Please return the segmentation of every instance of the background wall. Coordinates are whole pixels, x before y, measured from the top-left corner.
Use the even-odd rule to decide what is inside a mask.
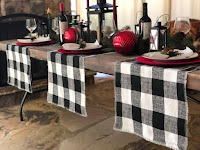
[[[144,1],[148,3],[148,14],[152,21],[152,26],[154,26],[159,16],[160,16],[164,14],[169,14],[170,16],[171,12],[171,0],[146,0]],[[161,19],[160,21],[162,21]]]
[[[28,13],[35,14],[43,16],[47,15],[46,14],[46,9],[49,7],[52,11],[52,17],[59,16],[59,4],[60,2],[64,2],[65,6],[65,11],[67,12],[71,11],[71,0],[0,0],[0,16],[2,16],[10,14],[21,13]]]
[[[155,25],[156,21],[158,17],[164,14],[169,14],[171,18],[171,20],[175,20],[176,17],[184,16],[188,16],[189,18],[198,19],[200,20],[200,0],[116,0],[117,5],[119,6],[118,9],[118,23],[119,29],[125,26],[126,25],[130,25],[133,31],[134,29],[134,25],[139,22],[138,21],[139,18],[141,18],[141,14],[139,12],[138,18],[137,20],[136,18],[136,14],[138,11],[142,11],[142,3],[147,1],[148,5],[148,14],[152,21],[152,25]],[[87,15],[86,12],[86,0],[76,0],[76,6],[77,14],[80,14],[82,19],[86,20]],[[96,0],[90,0],[91,5],[96,4]],[[107,0],[107,2],[112,4],[113,0]],[[164,18],[160,21],[164,21],[165,18]],[[109,18],[112,19],[112,17]]]
[[[176,17],[181,16],[187,16],[191,18],[200,20],[200,0],[172,0],[171,11],[171,17],[174,21]]]
[[[118,27],[121,28],[122,28],[127,25],[131,25],[136,23],[136,19],[135,21],[136,16],[135,15],[137,11],[141,11],[142,9],[142,4],[143,0],[116,0],[116,5],[120,7],[117,8],[118,16],[118,20],[121,20],[119,21],[118,22]],[[77,14],[80,14],[82,19],[85,20],[87,20],[87,12],[85,8],[86,8],[86,0],[76,0],[76,10]],[[107,19],[106,23],[109,23],[105,25],[111,25],[113,17],[112,18],[112,13],[108,13],[110,14],[105,14],[107,15],[106,18]],[[92,16],[91,20],[93,24],[94,25],[91,27],[93,30],[93,26],[98,26],[97,25],[98,21],[97,18],[93,17]],[[90,0],[90,6],[95,4],[98,2],[95,0]],[[113,0],[107,0],[107,3],[113,4]],[[133,27],[132,25],[131,27]]]
[[[134,29],[134,25],[138,23],[140,18],[142,17],[142,13],[138,13],[137,20],[136,17],[136,13],[143,10],[143,2],[147,2],[148,4],[148,12],[149,16],[152,20],[152,24],[154,25],[158,17],[164,14],[170,14],[171,9],[170,8],[171,4],[171,0],[116,0],[116,3],[118,6],[117,10],[118,14],[118,25],[119,29],[122,28],[127,25],[130,25],[132,30]],[[80,14],[82,19],[86,20],[87,16],[86,9],[86,0],[76,0],[77,12],[77,14]],[[96,0],[90,0],[90,5],[92,5],[96,4]],[[107,3],[113,4],[113,0],[107,0]],[[110,20],[112,20],[112,15],[110,15]]]
[[[171,20],[174,20],[178,16],[187,16],[196,19],[200,19],[200,0],[116,0],[118,6],[118,25],[120,29],[126,25],[130,25],[133,31],[135,23],[138,23],[138,19],[142,17],[140,12],[136,21],[136,14],[138,11],[142,11],[142,3],[147,1],[148,5],[148,9],[149,15],[152,20],[152,25],[154,25],[158,17],[163,14],[167,14],[171,15]],[[59,16],[59,2],[64,2],[65,8],[65,12],[68,13],[71,11],[71,2],[73,3],[72,8],[74,12],[76,8],[76,13],[81,15],[81,19],[87,20],[86,7],[86,0],[0,0],[0,16],[16,13],[31,13],[44,16],[46,15],[46,9],[49,7],[52,11],[52,16],[54,17]],[[106,18],[109,20],[108,23],[112,23],[112,13]],[[90,5],[96,4],[96,0],[90,0]],[[107,2],[112,4],[113,0],[107,0]],[[94,23],[98,20],[94,18]]]

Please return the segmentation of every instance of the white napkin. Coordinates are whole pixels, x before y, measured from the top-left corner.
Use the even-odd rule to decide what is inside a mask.
[[[149,57],[147,58],[158,59],[171,59],[169,60],[178,59],[183,59],[190,58],[190,56],[192,56],[194,54],[192,50],[188,47],[187,46],[185,50],[182,50],[176,49],[173,51],[177,51],[181,54],[173,57],[169,57],[169,55],[163,54],[160,52],[150,52],[143,55],[147,57]]]
[[[160,52],[150,52],[143,55],[149,58],[162,59],[167,59],[169,56],[165,54],[161,54]]]
[[[95,43],[86,43],[86,47],[83,49],[78,48],[80,47],[80,45],[75,43],[66,43],[61,46],[66,50],[89,50],[96,49],[101,47],[101,44],[100,46],[97,40]]]
[[[34,41],[37,42],[43,42],[50,41],[51,40],[49,36],[47,37],[43,37],[41,36],[33,40],[34,43]]]
[[[44,42],[51,41],[50,37],[39,37],[33,40],[29,39],[17,39],[18,42],[23,43],[35,43]]]
[[[193,51],[188,47],[187,46],[185,50],[174,49],[176,50],[174,51],[177,51],[182,55],[178,55],[174,57],[170,57],[169,59],[183,59],[188,58],[193,55]]]
[[[80,45],[75,43],[66,43],[61,46],[66,50],[79,50]]]
[[[85,49],[96,49],[100,47],[100,45],[96,45],[95,43],[86,43],[86,45]]]
[[[18,42],[23,43],[32,43],[32,40],[30,39],[17,39]]]

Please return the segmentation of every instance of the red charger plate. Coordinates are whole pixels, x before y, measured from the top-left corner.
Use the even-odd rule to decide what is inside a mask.
[[[71,50],[59,49],[58,52],[68,54],[94,54],[102,52],[102,46],[101,48],[88,50]]]
[[[200,61],[200,56],[197,57],[193,59],[190,59],[187,61],[184,60],[184,61],[179,60],[171,62],[158,62],[151,59],[146,58],[142,56],[140,56],[136,58],[137,61],[148,65],[159,66],[167,66],[182,65],[192,64],[199,63]]]
[[[52,40],[50,41],[45,42],[31,43],[25,43],[17,42],[16,45],[25,46],[37,46],[48,45],[56,43],[56,41]]]

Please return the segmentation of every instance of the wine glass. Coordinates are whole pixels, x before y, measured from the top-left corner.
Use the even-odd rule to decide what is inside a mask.
[[[32,33],[37,27],[36,21],[33,17],[33,19],[26,19],[26,28],[30,31],[30,35],[32,35]]]
[[[174,28],[175,31],[178,32],[184,32],[182,33],[187,34],[190,30],[191,27],[189,18],[187,17],[177,17],[175,21]]]
[[[59,34],[59,23],[58,18],[54,18],[53,20],[52,18],[52,30],[57,34]]]

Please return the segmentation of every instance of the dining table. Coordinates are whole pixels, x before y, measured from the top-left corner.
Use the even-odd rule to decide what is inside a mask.
[[[114,75],[114,71],[115,63],[119,61],[126,61],[133,60],[139,56],[135,55],[129,55],[127,56],[119,54],[116,52],[107,52],[109,53],[95,54],[91,54],[86,57],[84,61],[85,61],[85,69],[97,72],[99,72],[107,74]],[[47,52],[54,51],[59,49],[63,47],[62,46],[58,44],[52,44],[54,45],[40,46],[29,46],[30,53],[30,57],[32,57],[41,60],[47,60]],[[189,72],[187,78],[187,88],[190,89],[198,91],[200,91],[200,70],[196,70],[196,71]],[[7,44],[11,43],[15,43],[18,41],[14,40],[6,40],[4,41],[0,41],[0,50],[5,51],[6,51],[6,48]]]
[[[145,139],[154,143],[177,149],[186,149],[188,141],[186,132],[187,130],[188,107],[186,95],[190,99],[199,104],[200,104],[200,101],[186,94],[186,88],[191,90],[200,91],[200,72],[197,62],[195,65],[196,70],[184,70],[189,67],[185,63],[180,70],[177,70],[178,66],[173,69],[166,67],[159,67],[157,68],[135,62],[139,59],[138,55],[122,55],[116,52],[94,53],[85,55],[81,54],[69,55],[62,54],[58,51],[63,47],[58,44],[50,44],[52,45],[34,46],[23,47],[30,52],[26,52],[30,60],[30,57],[45,61],[48,61],[48,90],[47,101],[58,106],[65,108],[70,111],[85,117],[87,117],[85,91],[84,69],[87,70],[113,75],[115,75],[115,104],[116,108],[114,130],[135,134],[144,138]],[[20,53],[19,48],[15,49],[17,40],[9,40],[5,41],[0,41],[0,51],[7,51],[7,58],[10,62],[8,55],[11,51]],[[23,121],[22,109],[27,93],[26,92],[22,101],[20,109],[20,120]],[[152,74],[160,74],[154,78],[153,78]],[[158,88],[157,85],[161,86],[165,84],[162,88]],[[76,71],[76,75],[72,74]],[[69,87],[70,84],[73,83],[73,85]],[[131,96],[133,92],[135,96]],[[171,142],[171,137],[173,138],[172,143]],[[14,50],[10,49],[11,46]],[[135,86],[130,86],[130,84]]]

